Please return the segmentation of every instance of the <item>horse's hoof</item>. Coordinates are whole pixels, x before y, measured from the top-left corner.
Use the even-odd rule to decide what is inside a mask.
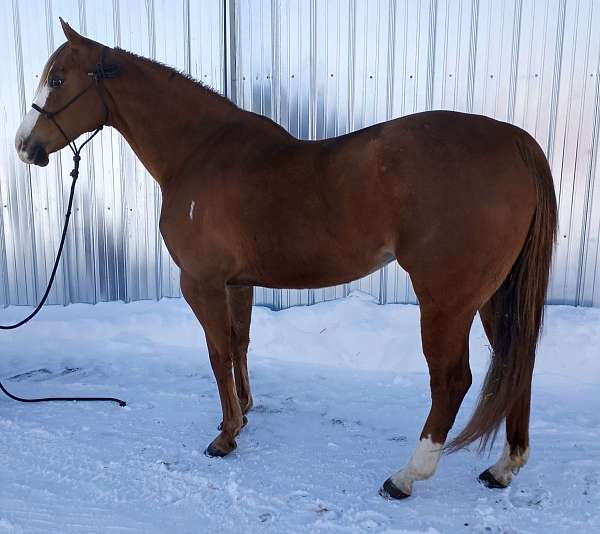
[[[221,445],[214,443],[218,440],[215,440],[207,447],[204,453],[207,457],[225,457],[230,453],[237,448],[237,444],[235,440],[224,449]]]
[[[248,421],[247,417],[244,414],[242,421],[242,428],[243,428],[247,425]],[[218,430],[221,431],[222,431],[223,427],[223,422],[220,422],[218,426]]]
[[[479,475],[478,480],[482,484],[488,488],[493,489],[504,489],[508,487],[507,485],[500,482],[496,479],[489,469],[487,469]]]
[[[389,477],[380,489],[379,494],[383,497],[387,499],[393,499],[397,500],[404,499],[410,496],[410,494],[407,494],[395,486],[395,485]]]

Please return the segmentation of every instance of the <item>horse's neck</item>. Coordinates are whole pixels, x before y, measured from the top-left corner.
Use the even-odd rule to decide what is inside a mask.
[[[140,160],[163,189],[181,167],[182,163],[216,131],[226,123],[235,120],[234,115],[242,112],[223,98],[207,89],[197,86],[192,82],[157,65],[150,64],[132,56],[122,53],[119,62],[122,66],[123,75],[113,81],[107,91],[110,98],[110,124],[123,135]]]

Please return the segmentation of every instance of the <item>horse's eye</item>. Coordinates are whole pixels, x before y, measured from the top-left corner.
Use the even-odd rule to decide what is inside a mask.
[[[55,78],[57,79],[49,79],[48,83],[50,87],[54,88],[59,87],[65,82],[61,79]]]

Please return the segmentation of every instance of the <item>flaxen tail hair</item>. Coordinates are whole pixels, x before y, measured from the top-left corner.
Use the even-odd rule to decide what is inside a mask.
[[[531,137],[527,136],[518,140],[518,148],[523,159],[530,170],[536,187],[537,207],[524,245],[508,276],[492,298],[491,304],[494,311],[493,348],[490,367],[486,376],[476,409],[466,427],[446,447],[447,452],[454,452],[480,439],[480,451],[492,444],[502,423],[521,393],[525,391],[531,379],[535,360],[535,352],[543,321],[544,305],[557,227],[557,208],[553,182],[549,164],[540,147]]]

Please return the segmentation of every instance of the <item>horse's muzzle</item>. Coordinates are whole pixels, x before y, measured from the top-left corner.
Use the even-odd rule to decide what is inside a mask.
[[[49,159],[47,151],[41,144],[37,143],[32,144],[22,139],[16,141],[17,152],[22,161],[28,164],[33,164],[42,167],[48,165]]]

